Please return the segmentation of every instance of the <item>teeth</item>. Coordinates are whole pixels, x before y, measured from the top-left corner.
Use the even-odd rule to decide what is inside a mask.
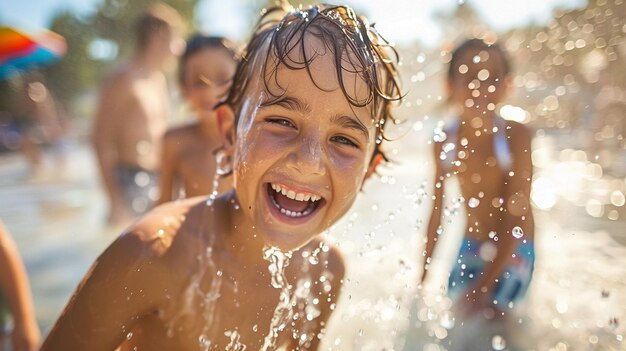
[[[310,214],[310,210],[306,210],[303,212],[294,212],[296,211],[285,210],[283,207],[282,209],[281,207],[280,212],[288,216],[295,218]]]
[[[316,195],[307,193],[296,193],[295,191],[286,189],[277,184],[270,183],[272,189],[291,199],[298,201],[310,201],[315,202],[320,200],[321,196]]]

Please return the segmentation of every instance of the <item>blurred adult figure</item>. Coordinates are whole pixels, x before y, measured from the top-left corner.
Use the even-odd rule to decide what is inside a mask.
[[[109,201],[109,223],[114,224],[123,223],[146,211],[158,197],[156,173],[159,167],[161,141],[166,128],[167,120],[170,113],[169,96],[164,71],[174,62],[175,56],[183,47],[184,42],[181,38],[182,21],[178,13],[170,7],[161,3],[150,6],[136,21],[136,52],[129,61],[119,65],[104,82],[100,94],[92,134],[92,140],[98,160],[101,176]]]

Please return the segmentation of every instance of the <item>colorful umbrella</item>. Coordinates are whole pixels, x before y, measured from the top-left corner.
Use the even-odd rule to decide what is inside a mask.
[[[0,79],[8,79],[22,72],[42,67],[55,62],[65,55],[67,49],[67,45],[63,37],[53,32],[45,30],[33,35],[29,35],[10,27],[0,27]]]

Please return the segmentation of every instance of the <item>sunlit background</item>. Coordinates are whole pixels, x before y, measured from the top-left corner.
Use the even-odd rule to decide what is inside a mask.
[[[534,131],[532,158],[535,171],[531,196],[536,218],[537,261],[533,283],[519,318],[506,332],[477,329],[477,333],[493,333],[493,350],[626,350],[623,340],[626,305],[626,145],[624,140],[626,105],[626,6],[622,0],[519,0],[513,1],[355,0],[348,3],[366,14],[384,36],[396,44],[402,58],[403,83],[408,95],[397,113],[405,122],[390,131],[398,138],[386,146],[395,162],[381,171],[381,176],[370,181],[351,213],[326,234],[345,252],[348,272],[344,290],[324,343],[324,350],[445,350],[447,337],[454,325],[448,311],[449,300],[441,295],[425,296],[416,290],[425,226],[429,215],[433,162],[430,157],[433,130],[444,117],[443,69],[450,59],[449,50],[463,38],[476,37],[499,41],[513,60],[515,90],[499,110],[503,117],[525,123]],[[100,79],[118,61],[128,55],[131,39],[126,35],[129,22],[149,1],[113,0],[68,0],[46,1],[0,1],[0,23],[32,33],[46,27],[64,36],[69,47],[65,58],[41,71],[63,108],[68,132],[62,141],[44,149],[46,172],[33,177],[22,157],[5,134],[0,145],[0,216],[16,239],[31,278],[39,323],[47,331],[92,261],[114,237],[115,229],[104,227],[105,205],[90,147],[85,143]],[[267,1],[169,0],[189,21],[189,29],[224,35],[244,43],[257,14]],[[454,231],[464,214],[452,210],[448,235],[451,248],[459,237]],[[456,248],[439,254],[442,273]],[[173,124],[189,118],[184,107],[172,119]],[[9,82],[3,81],[0,103],[4,103]],[[181,100],[172,84],[172,102]]]

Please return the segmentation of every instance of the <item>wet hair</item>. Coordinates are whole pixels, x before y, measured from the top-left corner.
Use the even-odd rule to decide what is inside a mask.
[[[486,51],[497,52],[500,58],[504,74],[506,77],[511,71],[511,66],[508,58],[503,49],[497,43],[489,44],[482,40],[477,38],[473,38],[465,41],[454,50],[451,55],[451,58],[448,69],[448,79],[453,80],[459,73],[457,69],[457,66],[463,54],[468,51]]]
[[[197,34],[189,38],[184,52],[181,56],[179,61],[178,74],[179,83],[183,84],[185,78],[187,59],[191,56],[206,49],[225,49],[234,62],[237,62],[238,58],[236,47],[234,43],[227,38],[215,36],[206,36],[201,34]]]
[[[150,39],[154,34],[164,30],[171,30],[175,28],[183,29],[182,19],[176,10],[166,4],[160,3],[156,3],[147,8],[137,19],[135,23],[135,28],[136,44],[139,49],[144,49],[148,44]]]
[[[306,10],[294,9],[284,0],[280,5],[264,10],[251,39],[245,50],[234,77],[233,84],[225,102],[235,110],[236,126],[241,110],[241,106],[251,81],[259,76],[259,69],[269,101],[262,102],[267,104],[280,99],[285,92],[275,93],[270,88],[270,82],[277,84],[277,69],[282,66],[292,70],[305,70],[315,85],[322,90],[315,81],[310,66],[315,59],[316,55],[307,56],[305,36],[309,35],[319,40],[334,56],[336,73],[342,93],[350,104],[355,107],[370,107],[376,128],[376,145],[372,160],[378,163],[381,157],[386,160],[381,148],[382,141],[387,139],[384,132],[385,123],[389,120],[398,122],[391,112],[392,103],[401,100],[402,96],[399,85],[398,70],[399,56],[390,44],[368,22],[364,17],[358,17],[350,7],[321,4],[313,6]],[[369,94],[364,98],[360,98],[349,93],[343,80],[343,72],[357,74],[367,85]],[[293,57],[293,53],[302,53],[302,60]]]

